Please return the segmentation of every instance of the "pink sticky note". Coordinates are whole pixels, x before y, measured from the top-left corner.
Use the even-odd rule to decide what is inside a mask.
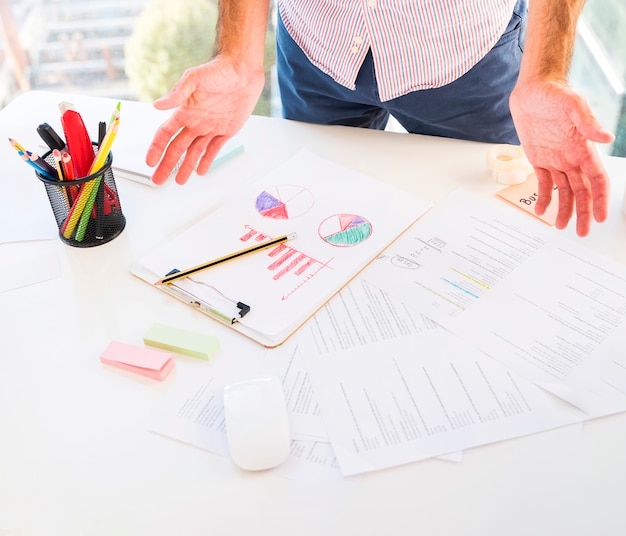
[[[169,373],[174,367],[175,362],[171,353],[147,348],[139,347],[116,341],[112,341],[99,357],[103,363],[161,381],[165,379]]]

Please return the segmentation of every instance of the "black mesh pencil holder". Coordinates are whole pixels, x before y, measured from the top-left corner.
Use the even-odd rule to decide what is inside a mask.
[[[126,223],[122,210],[112,170],[112,153],[109,153],[104,165],[99,171],[86,177],[63,181],[47,177],[36,171],[37,176],[44,184],[58,228],[61,240],[67,244],[76,247],[92,247],[109,242],[122,232]],[[51,151],[42,156],[55,169],[57,167]]]

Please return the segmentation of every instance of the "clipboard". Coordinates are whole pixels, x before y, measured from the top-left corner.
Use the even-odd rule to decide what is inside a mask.
[[[406,229],[431,207],[430,202],[361,173],[302,150],[265,175],[254,180],[184,231],[135,262],[131,269],[131,273],[161,291],[267,347],[275,347],[282,343]],[[174,269],[182,270],[257,243],[289,233],[297,233],[295,239],[165,285],[154,285]],[[237,303],[248,305],[249,311],[242,315]]]

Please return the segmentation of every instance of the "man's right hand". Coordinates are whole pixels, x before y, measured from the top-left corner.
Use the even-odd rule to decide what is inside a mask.
[[[208,63],[186,70],[168,94],[154,102],[155,108],[162,110],[175,109],[171,116],[157,131],[147,152],[146,163],[152,167],[157,166],[152,178],[154,184],[161,184],[165,182],[184,153],[184,159],[176,175],[176,182],[181,185],[186,183],[197,164],[197,171],[201,176],[208,171],[215,157],[225,142],[240,130],[252,112],[264,86],[264,75],[262,68],[254,72],[242,72],[240,66],[225,57],[219,55]]]

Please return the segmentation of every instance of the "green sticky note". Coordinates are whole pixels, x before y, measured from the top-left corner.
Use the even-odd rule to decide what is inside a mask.
[[[219,347],[219,342],[217,337],[202,333],[157,323],[155,323],[144,336],[143,340],[146,345],[198,358],[207,360],[212,357]]]

